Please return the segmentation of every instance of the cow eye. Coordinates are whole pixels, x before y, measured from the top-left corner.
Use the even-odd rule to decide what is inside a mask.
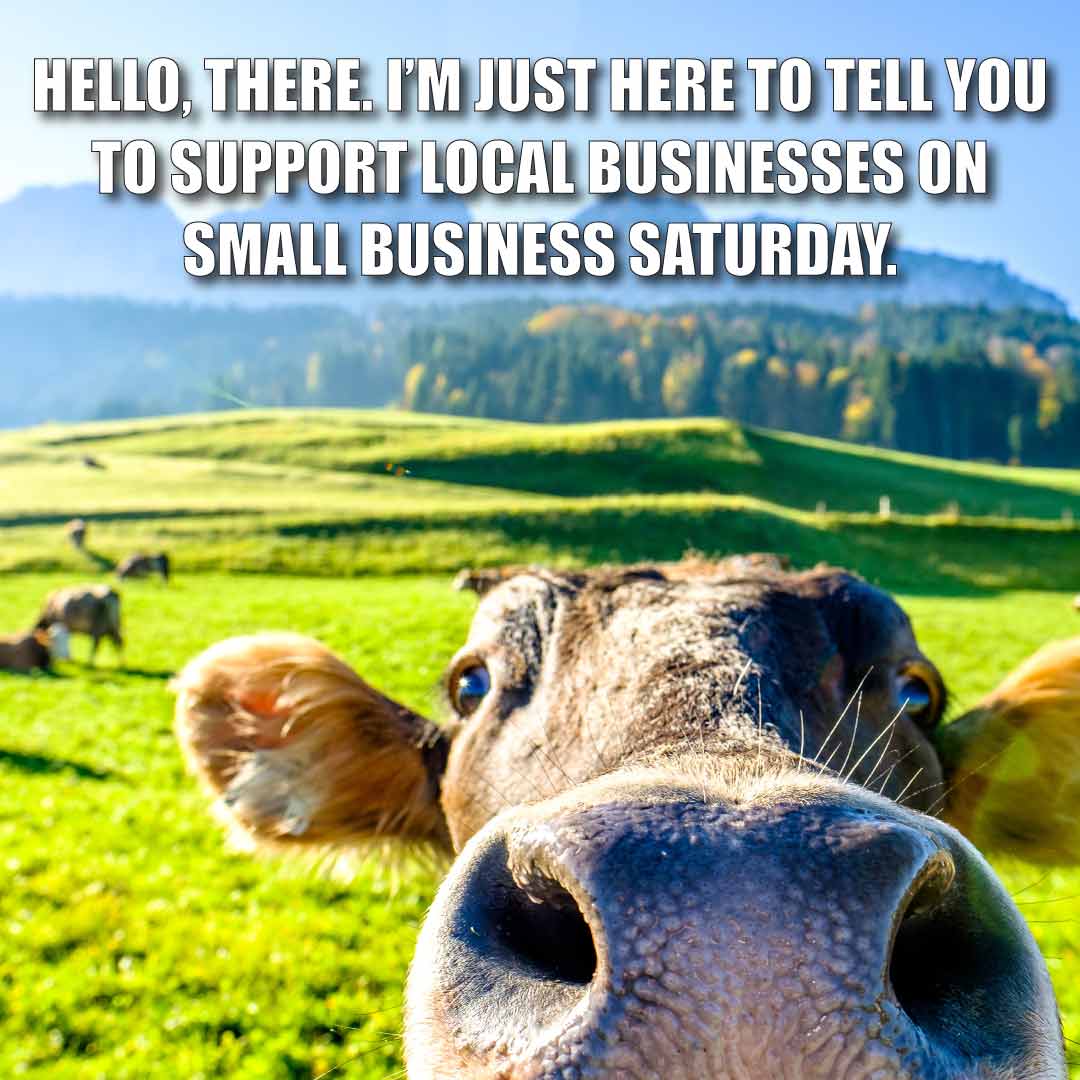
[[[917,665],[913,665],[901,673],[898,689],[898,697],[905,714],[921,726],[926,727],[934,726],[939,718],[941,703],[941,692],[934,677]]]
[[[460,715],[470,715],[475,712],[491,689],[491,679],[487,668],[481,664],[474,664],[463,669],[459,674],[453,687],[453,705]]]

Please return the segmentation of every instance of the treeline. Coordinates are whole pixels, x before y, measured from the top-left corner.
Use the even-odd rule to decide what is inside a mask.
[[[867,307],[854,317],[769,305],[749,307],[700,306],[649,313],[598,305],[539,307],[476,305],[412,327],[404,337],[406,366],[400,402],[410,409],[542,422],[718,415],[752,424],[948,457],[1059,465],[1080,464],[1080,324],[1064,316],[1020,310],[1005,312],[953,307]]]
[[[779,305],[682,305],[650,312],[597,304],[557,305],[513,298],[420,309],[385,306],[376,314],[357,314],[330,307],[216,308],[89,299],[0,300],[0,374],[12,392],[0,400],[0,426],[247,406],[377,406],[395,402],[409,409],[541,422],[718,415],[757,425],[942,456],[1051,465],[1080,465],[1080,323],[1057,313],[961,307],[868,306],[854,316]]]

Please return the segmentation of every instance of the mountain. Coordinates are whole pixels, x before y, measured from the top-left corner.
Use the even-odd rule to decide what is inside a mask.
[[[219,214],[216,220],[238,220],[268,222],[335,221],[341,224],[343,231],[355,231],[362,222],[380,222],[392,225],[409,221],[455,221],[466,225],[472,218],[465,200],[453,195],[430,195],[418,190],[416,173],[403,177],[401,195],[354,196],[345,194],[319,195],[311,192],[306,186],[288,195],[274,195],[258,206],[234,213]]]
[[[190,278],[183,269],[183,224],[163,201],[128,195],[101,196],[91,182],[69,186],[28,188],[0,205],[0,293],[24,298],[55,296],[116,298],[250,307],[285,304],[332,304],[367,310],[378,300],[417,298],[408,281],[308,280],[219,280]],[[272,196],[258,207],[244,206],[212,216],[209,221],[340,222],[343,245],[355,245],[361,222],[446,221],[469,222],[467,205],[459,198],[425,195],[406,181],[401,196],[320,196],[305,188],[291,196]],[[448,283],[431,282],[445,290]]]
[[[49,295],[88,296],[123,296],[149,300],[174,300],[185,298],[189,286],[182,265],[181,228],[175,216],[164,203],[122,193],[102,197],[92,183],[59,187],[31,187],[0,204],[0,293],[29,297]]]
[[[726,276],[702,280],[640,281],[625,272],[610,282],[582,279],[581,287],[622,304],[646,306],[669,302],[727,302],[780,303],[851,314],[867,303],[915,306],[942,304],[990,308],[995,311],[1018,307],[1060,315],[1068,315],[1068,306],[1062,298],[1011,273],[1003,261],[969,259],[899,247],[893,253],[899,272],[896,277],[880,279],[787,279],[765,278],[735,279]],[[643,197],[622,195],[598,198],[572,218],[579,226],[599,220],[611,224],[625,254],[626,234],[633,222],[652,221],[664,227],[675,222],[709,221],[712,217],[702,206],[689,199],[667,196]],[[749,221],[779,220],[755,214]],[[657,299],[657,286],[668,295]]]
[[[238,281],[196,280],[183,273],[182,225],[164,202],[127,195],[100,196],[93,184],[29,188],[0,205],[0,292],[23,297],[92,296],[247,307],[286,304],[333,304],[364,312],[383,302],[448,304],[483,298],[535,295],[540,290],[547,298],[600,298],[638,308],[690,302],[770,302],[849,313],[868,303],[945,303],[1001,310],[1017,306],[1058,314],[1068,313],[1063,299],[1016,276],[1002,262],[973,260],[900,248],[894,253],[901,275],[886,279],[779,279],[641,280],[624,271],[607,280],[449,281],[429,275],[421,281],[383,279]],[[401,196],[318,196],[305,189],[292,196],[273,196],[260,206],[224,211],[213,220],[341,222],[343,242],[354,252],[360,222],[470,221],[470,207],[460,198],[426,195],[416,189],[415,177]],[[631,222],[647,219],[661,224],[710,219],[702,207],[685,198],[619,196],[595,200],[573,217],[576,222],[608,221],[622,240]]]
[[[588,204],[571,219],[581,226],[596,221],[602,221],[612,225],[617,239],[623,240],[631,225],[640,221],[650,221],[662,227],[674,223],[710,220],[711,216],[700,204],[687,198],[664,195],[650,196],[618,195],[600,197]]]
[[[354,196],[345,194],[317,195],[305,186],[288,195],[273,195],[260,205],[217,215],[211,222],[232,221],[338,223],[342,254],[351,267],[359,262],[361,224],[370,223],[396,224],[414,221],[454,221],[464,225],[472,219],[466,203],[458,197],[428,195],[419,190],[416,173],[403,178],[401,195]],[[237,291],[244,293],[240,303],[270,303],[337,304],[353,310],[365,310],[385,301],[409,302],[418,300],[412,281],[400,278],[366,279],[353,274],[346,278],[276,280],[260,281],[248,278],[239,282],[205,279],[196,284],[204,294],[221,296],[234,304]],[[424,296],[419,299],[429,302],[445,301],[452,283],[433,275],[426,279]]]
[[[261,404],[338,404],[381,405],[395,395],[401,385],[400,350],[387,328],[341,308],[288,305],[260,308],[153,303],[111,298],[0,298],[0,384],[9,389],[0,399],[0,429],[47,421],[99,417],[108,418],[226,407],[248,400]]]

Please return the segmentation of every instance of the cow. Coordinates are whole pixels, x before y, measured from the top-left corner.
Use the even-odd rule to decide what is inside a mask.
[[[155,555],[136,553],[123,560],[116,569],[116,575],[121,580],[149,577],[153,572],[159,574],[162,580],[168,582],[170,574],[170,562],[166,553],[162,552]]]
[[[754,552],[748,554],[728,556],[719,560],[712,560],[693,554],[688,554],[676,564],[667,564],[666,569],[667,574],[720,577],[741,576],[751,570],[788,570],[793,565],[789,557],[769,552]],[[518,565],[478,569],[469,568],[461,570],[452,580],[452,588],[456,591],[469,591],[481,597],[492,588],[510,578],[539,568]],[[631,574],[637,567],[627,566],[624,571]]]
[[[47,630],[58,625],[65,627],[68,632],[89,635],[92,640],[90,663],[94,662],[101,639],[106,638],[111,641],[118,654],[122,654],[124,644],[121,629],[121,599],[117,592],[107,585],[91,585],[61,588],[48,595],[35,626],[36,630]]]
[[[81,518],[76,518],[71,520],[66,524],[64,529],[66,537],[73,547],[80,551],[85,550],[85,544],[88,527],[86,521]]]
[[[562,571],[533,568],[505,575],[482,594],[467,640],[445,672],[449,720],[438,726],[370,686],[324,645],[295,633],[268,633],[218,642],[176,677],[176,730],[184,755],[238,841],[270,850],[349,850],[389,842],[442,854],[450,867],[421,931],[406,990],[405,1058],[412,1080],[558,1080],[616,1078],[679,1080],[1064,1080],[1066,1068],[1059,1014],[1046,965],[1016,905],[978,849],[1051,865],[1080,863],[1080,638],[1041,650],[965,716],[945,725],[947,687],[893,598],[851,573],[826,567],[792,572],[751,562]]]
[[[66,628],[57,625],[47,631],[38,629],[22,634],[0,636],[0,671],[28,674],[36,670],[51,671],[53,661],[70,659],[69,640]]]

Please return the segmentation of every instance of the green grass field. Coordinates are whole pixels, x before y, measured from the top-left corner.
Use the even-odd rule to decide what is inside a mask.
[[[0,436],[0,571],[86,570],[95,564],[69,549],[58,526],[76,514],[92,521],[90,548],[104,564],[137,548],[167,547],[181,568],[341,576],[439,572],[516,560],[573,563],[679,557],[688,547],[712,553],[782,549],[802,564],[825,560],[852,566],[889,586],[947,594],[1001,588],[1073,588],[1076,584],[1080,513],[1080,471],[1027,470],[946,462],[740,428],[725,421],[664,421],[545,427],[379,412],[327,411],[233,412],[187,418],[34,429]],[[879,496],[891,498],[892,518],[878,518]],[[88,453],[108,467],[93,471],[81,463]]]
[[[172,737],[167,677],[203,646],[230,634],[281,626],[320,636],[375,683],[418,709],[432,710],[438,673],[465,633],[474,601],[449,589],[450,572],[462,565],[541,560],[565,563],[763,549],[786,551],[804,565],[823,559],[844,563],[899,592],[927,651],[940,662],[962,708],[1044,641],[1080,631],[1070,598],[1080,587],[1080,531],[1061,516],[1080,513],[1080,473],[1036,472],[923,460],[750,431],[717,422],[621,424],[545,429],[377,413],[248,413],[30,431],[0,437],[0,630],[28,625],[45,591],[59,584],[101,578],[109,562],[138,548],[170,550],[178,571],[174,584],[132,583],[123,587],[129,647],[122,671],[104,645],[97,669],[66,663],[55,677],[0,676],[5,731],[0,743],[0,1076],[75,1078],[245,1078],[385,1077],[401,1069],[399,1031],[403,980],[418,924],[436,884],[429,869],[365,865],[350,882],[227,852],[199,794],[184,773]],[[1016,863],[998,866],[1032,924],[1057,983],[1068,1034],[1080,1037],[1080,871],[1045,871]],[[69,549],[60,526],[75,513],[90,519],[89,557]],[[893,499],[893,519],[876,517],[881,493]],[[93,454],[107,469],[86,469],[83,454]]]

